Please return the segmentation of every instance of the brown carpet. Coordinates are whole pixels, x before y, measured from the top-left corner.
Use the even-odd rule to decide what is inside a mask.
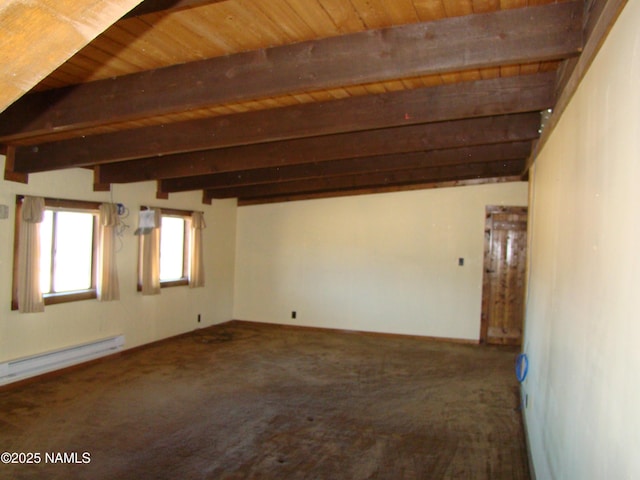
[[[414,338],[368,335],[235,322],[199,331],[55,377],[0,392],[0,451],[40,453],[40,464],[0,464],[0,478],[23,479],[382,479],[529,479],[513,364],[516,352],[512,349],[449,344]],[[77,459],[77,463],[59,463],[67,453],[66,461]]]

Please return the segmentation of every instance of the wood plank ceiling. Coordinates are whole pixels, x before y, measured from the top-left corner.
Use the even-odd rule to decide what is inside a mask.
[[[108,189],[111,184],[158,180],[158,197],[165,198],[174,191],[203,190],[203,201],[236,197],[243,204],[482,182],[521,180],[533,144],[539,136],[541,111],[552,108],[569,72],[583,48],[591,4],[577,1],[508,0],[146,0],[50,74],[31,91],[0,114],[0,143],[6,155],[5,179],[26,182],[31,173],[78,167],[94,169],[95,189]]]
[[[62,2],[58,0],[3,0],[0,4],[0,90],[0,112],[24,94],[51,72],[137,4],[141,0],[113,0],[109,2],[97,2],[93,0],[75,0],[71,2]],[[29,54],[25,55],[25,46],[28,46]]]

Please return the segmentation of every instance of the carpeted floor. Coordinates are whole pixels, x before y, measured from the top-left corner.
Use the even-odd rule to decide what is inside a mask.
[[[0,451],[41,454],[38,464],[0,464],[0,478],[25,479],[339,479],[529,479],[513,364],[516,353],[513,349],[450,344],[415,338],[369,335],[234,322],[203,330],[42,381],[0,392]]]

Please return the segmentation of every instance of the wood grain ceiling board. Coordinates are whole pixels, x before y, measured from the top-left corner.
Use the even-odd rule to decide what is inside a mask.
[[[168,66],[163,68],[30,95],[3,115],[0,136],[3,140],[24,138],[33,135],[119,122],[206,108],[232,101],[240,102],[293,92],[313,91],[361,82],[387,81],[399,78],[455,72],[462,70],[572,57],[579,54],[581,46],[581,7],[578,2],[467,16],[356,33]],[[34,118],[29,112],[35,110],[42,112]]]
[[[526,2],[507,0],[501,2],[478,0],[473,1],[369,0],[272,0],[266,1],[227,0],[195,8],[181,10],[171,13],[156,13],[119,21],[43,81],[36,89],[53,88],[159,68],[170,65],[243,52],[374,29],[526,6],[555,3],[551,0]],[[376,88],[385,90],[426,86],[419,77],[409,80],[367,85],[369,94]]]
[[[248,50],[362,31],[374,25],[396,25],[441,19],[470,12],[469,8],[455,7],[462,2],[427,1],[347,2],[340,0],[309,1],[281,0],[274,2],[241,2],[227,0],[200,7],[169,13],[157,13],[120,21],[52,74],[37,89],[53,88],[158,68],[175,63],[232,54]],[[57,132],[49,136],[48,140],[57,140],[79,135],[86,135],[201,118],[356,96],[366,95],[459,82],[555,70],[559,62],[551,61],[511,66],[469,70],[438,75],[422,76],[354,85],[246,101],[226,103],[210,108],[82,129],[72,134]],[[478,0],[469,3],[474,14],[526,6],[527,2]],[[259,42],[255,37],[247,37],[246,30],[262,31]],[[41,138],[22,140],[22,144],[39,143]],[[372,22],[371,17],[385,17],[385,22]],[[551,3],[543,0],[535,4]]]
[[[384,17],[390,20],[384,24],[395,25],[440,19],[469,12],[482,13],[525,6],[549,3],[553,0],[524,2],[511,0],[496,1],[475,0],[462,9],[460,1],[446,2],[439,0],[416,0],[365,2],[346,2],[342,0],[281,0],[269,3],[269,9],[260,6],[262,2],[238,2],[234,0],[216,0],[207,5],[168,13],[157,13],[120,21],[53,73],[34,90],[54,88],[158,68],[172,63],[231,54],[257,47],[280,45],[289,41],[293,42],[362,31],[370,26],[363,18],[371,18],[375,9],[377,17]],[[559,62],[551,61],[425,76],[339,87],[316,91],[222,104],[209,108],[80,129],[72,133],[56,131],[45,137],[51,141],[82,135],[111,132],[126,128],[134,128],[291,105],[466,81],[555,70]],[[265,40],[266,34],[261,34],[261,42],[246,39],[247,30],[258,31],[274,29],[274,23],[282,30],[297,31],[297,37],[280,33],[277,42]],[[254,22],[244,22],[257,11],[256,18],[269,17],[268,27]],[[39,143],[44,139],[22,139],[15,143],[25,145]],[[172,0],[175,4],[206,3],[206,0]],[[297,27],[287,27],[291,23]]]
[[[577,1],[523,0],[149,0],[112,26],[48,76],[27,96],[34,101],[17,104],[27,123],[13,122],[17,117],[0,116],[0,146],[7,154],[5,178],[26,182],[28,173],[75,166],[94,167],[96,188],[108,189],[110,184],[158,179],[158,195],[165,199],[171,192],[203,189],[205,202],[216,196],[237,196],[243,204],[429,187],[518,180],[533,140],[538,137],[539,109],[554,104],[559,84],[555,70],[581,52],[588,10]],[[245,68],[244,59],[259,61],[262,55],[279,59],[275,69],[255,82],[257,89],[232,75],[234,91],[212,100],[194,95],[195,103],[177,101],[175,107],[139,110],[166,102],[168,90],[163,90],[164,70],[204,62],[212,72],[225,62],[233,68]],[[384,115],[372,108],[370,117],[354,116],[349,124],[349,107],[338,113],[340,120],[319,116],[316,121],[274,130],[270,126],[292,109],[355,99],[382,99],[397,92],[431,90],[434,96],[448,90],[433,88],[452,85],[460,98],[452,100],[450,116],[442,113],[452,97],[440,96],[438,111],[414,124],[393,116],[410,115],[410,103]],[[512,99],[507,88],[492,98],[460,105],[478,82],[514,78],[548,78],[544,103]],[[424,50],[412,50],[412,42],[389,43],[394,66],[402,57],[419,59],[423,69],[402,68],[384,73],[387,65],[379,64],[369,73],[352,68],[386,56],[366,41],[340,59],[340,51],[367,36],[381,38],[384,43],[413,31],[421,33],[410,39]],[[332,73],[315,67],[330,60],[334,72],[350,72],[334,81],[301,82],[292,78],[309,74],[285,61],[301,45],[310,46],[310,52],[335,52],[313,57],[320,62],[310,66],[312,75]],[[510,51],[498,61],[477,60],[495,49],[487,43],[477,51],[469,33],[477,27],[510,45]],[[235,129],[237,139],[224,137],[220,125],[240,125],[257,113],[268,123],[255,124],[258,134]],[[180,68],[171,72],[189,72],[212,92],[229,86],[207,76],[206,69]],[[440,38],[440,48],[434,56],[420,58],[432,37]],[[449,39],[456,22],[446,23],[452,28],[438,30],[436,24],[461,18],[465,27]],[[548,10],[521,10],[512,17],[502,16],[504,12],[542,5]],[[214,142],[199,140],[208,130],[221,135]],[[73,117],[88,105],[98,116]],[[129,91],[132,78],[152,79]],[[182,143],[173,142],[170,135],[156,136],[164,130],[182,137]],[[138,152],[134,147],[137,133],[146,147]],[[513,18],[510,25],[492,23],[500,18]],[[455,46],[461,36],[467,37],[456,53]],[[458,58],[451,68],[445,66],[448,58]],[[290,77],[273,75],[286,68]],[[558,30],[541,33],[555,24]],[[521,40],[527,30],[532,40]],[[610,0],[586,0],[600,4]],[[544,37],[549,44],[536,43]]]
[[[508,77],[403,91],[278,108],[129,130],[16,148],[14,170],[23,173],[95,165],[154,156],[333,134],[466,118],[537,111],[552,107],[554,100],[554,75],[549,73]]]
[[[115,0],[108,2],[96,2],[92,0],[81,0],[61,2],[54,0],[4,0],[0,6],[0,85],[0,112],[33,87],[53,70],[92,40],[125,13],[138,4],[140,0]],[[78,78],[66,73],[70,80]]]

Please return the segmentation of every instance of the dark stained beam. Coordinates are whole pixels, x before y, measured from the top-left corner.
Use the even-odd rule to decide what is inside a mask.
[[[258,168],[277,167],[323,161],[430,150],[490,144],[526,141],[537,138],[540,119],[539,113],[518,114],[451,121],[308,138],[181,154],[101,165],[97,183],[124,183],[167,178],[185,177]]]
[[[588,2],[584,30],[584,44],[583,53],[576,59],[565,61],[559,73],[557,89],[557,101],[551,117],[547,123],[540,139],[527,162],[524,173],[526,174],[533,164],[535,160],[546,143],[585,75],[607,37],[609,32],[627,3],[627,0],[594,0]]]
[[[5,162],[5,166],[4,179],[10,181],[21,183],[28,183],[28,175],[23,173],[16,172],[14,167],[15,163],[15,147],[9,146],[3,151],[6,156]]]
[[[314,178],[367,173],[385,171],[394,171],[406,169],[417,169],[438,166],[478,163],[492,161],[520,159],[527,158],[531,149],[531,142],[517,142],[513,143],[488,145],[450,149],[387,155],[320,162],[282,167],[274,167],[181,178],[159,180],[159,191],[168,193],[215,188],[235,187],[267,183],[273,183]]]
[[[206,189],[205,198],[251,198],[290,195],[294,194],[336,191],[374,187],[457,180],[480,178],[502,177],[515,175],[522,171],[526,159],[513,160],[465,165],[430,167],[420,169],[389,172],[381,172],[325,178],[321,178],[272,184],[213,189]]]
[[[215,3],[219,3],[226,0],[145,0],[136,7],[123,16],[122,19],[137,17],[151,13],[176,11],[191,8],[202,6]]]
[[[543,110],[553,106],[555,73],[545,73],[462,83],[292,106],[142,128],[16,148],[16,164],[22,171],[29,172],[93,165],[140,158],[289,139],[466,118]]]
[[[593,38],[597,36],[598,46],[606,35],[624,6],[628,0],[585,0],[583,20],[583,42],[585,46],[583,49],[583,63],[588,58],[596,53],[597,48],[593,48]],[[573,72],[579,61],[579,57],[573,57],[563,61],[558,71],[558,77],[556,89],[556,96],[560,97],[561,93],[565,90]]]
[[[0,142],[101,124],[112,124],[124,121],[209,107],[215,105],[285,94],[408,77],[503,65],[561,59],[577,55],[582,47],[582,2],[563,3],[471,15],[369,31],[198,61],[29,95],[20,100],[0,116]]]
[[[278,196],[247,198],[238,198],[237,206],[248,206],[262,204],[306,200],[352,196],[356,195],[388,193],[392,192],[420,190],[439,188],[448,188],[479,185],[515,182],[525,181],[520,174],[511,176],[483,178],[479,178],[463,180],[456,180],[387,186],[367,187],[339,191],[303,193]],[[212,204],[213,200],[207,197],[203,191],[203,203]]]

